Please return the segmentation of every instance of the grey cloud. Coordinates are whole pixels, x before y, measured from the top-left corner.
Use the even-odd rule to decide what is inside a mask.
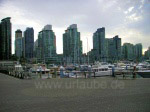
[[[3,4],[5,0],[0,0],[0,6],[2,6],[2,4]]]
[[[149,14],[150,8],[150,4],[149,4],[146,2],[144,2],[143,6],[140,10],[139,7],[136,7],[136,10],[133,12],[137,14],[137,16],[141,16],[142,18],[142,19],[136,22],[131,23],[127,26],[130,28],[133,28],[143,32],[144,33],[150,35],[150,21],[149,23],[150,17],[150,12]]]

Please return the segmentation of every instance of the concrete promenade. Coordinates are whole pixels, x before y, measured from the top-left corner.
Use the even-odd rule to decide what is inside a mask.
[[[108,77],[104,77],[93,79],[95,78],[87,79],[70,79],[66,78],[62,79],[57,78],[49,79],[19,79],[0,73],[0,112],[150,112],[150,78],[136,79],[135,80],[129,79],[124,80],[120,79],[119,80]]]

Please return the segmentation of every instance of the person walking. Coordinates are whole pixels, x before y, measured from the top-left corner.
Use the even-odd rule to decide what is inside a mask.
[[[115,77],[115,69],[116,68],[112,67],[112,77]]]
[[[136,66],[134,66],[133,71],[133,79],[137,78],[136,77]]]

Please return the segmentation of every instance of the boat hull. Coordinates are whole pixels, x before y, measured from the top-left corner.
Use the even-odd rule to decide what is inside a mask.
[[[140,71],[136,72],[137,74],[144,78],[150,78],[150,71],[145,72],[143,71]]]
[[[96,77],[107,76],[111,76],[112,74],[112,72],[110,71],[101,71],[99,72],[95,72],[95,78]],[[93,78],[94,74],[91,75]]]

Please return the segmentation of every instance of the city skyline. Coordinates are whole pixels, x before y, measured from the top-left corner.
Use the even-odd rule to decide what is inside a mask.
[[[85,3],[85,0],[70,1],[66,0],[59,1],[57,0],[52,0],[44,2],[37,0],[30,0],[23,1],[17,0],[10,1],[8,0],[2,0],[0,3],[0,20],[8,16],[12,17],[12,36],[13,54],[14,52],[14,48],[15,32],[18,28],[25,32],[26,27],[33,27],[35,31],[35,41],[38,36],[38,32],[47,24],[53,25],[53,30],[56,34],[56,39],[57,53],[63,53],[62,45],[63,47],[62,40],[63,34],[67,26],[71,24],[77,24],[80,32],[81,32],[81,39],[83,42],[83,52],[85,53],[87,50],[87,37],[89,42],[89,50],[92,49],[92,40],[93,34],[96,29],[100,27],[106,27],[106,38],[111,38],[118,34],[122,40],[122,44],[126,42],[135,44],[138,43],[143,43],[143,53],[149,47],[149,43],[148,38],[150,35],[149,31],[150,27],[150,23],[148,21],[150,15],[148,12],[150,8],[149,0],[131,1],[129,0],[125,1],[119,0],[121,1],[115,0],[111,1],[95,0],[87,0]],[[34,3],[35,5],[32,9],[32,5]],[[73,5],[76,8],[72,8]],[[39,5],[41,8],[39,9]],[[78,5],[81,4],[81,6]]]

